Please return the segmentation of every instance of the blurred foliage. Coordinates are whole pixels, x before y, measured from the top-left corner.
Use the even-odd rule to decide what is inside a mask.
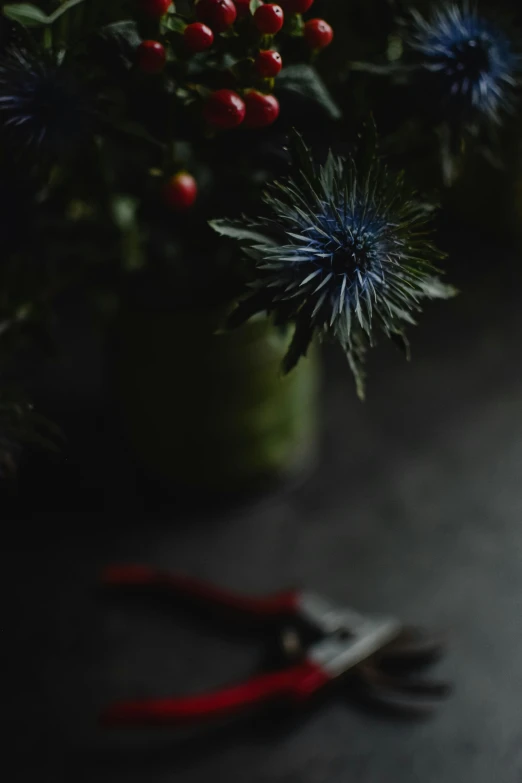
[[[35,447],[47,450],[55,450],[64,438],[58,428],[46,419],[35,412],[31,404],[27,401],[19,390],[3,390],[0,396],[0,485],[4,481],[15,477],[24,447]]]

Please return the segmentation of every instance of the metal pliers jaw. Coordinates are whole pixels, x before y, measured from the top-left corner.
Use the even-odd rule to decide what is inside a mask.
[[[371,702],[415,713],[419,704],[424,709],[447,691],[446,686],[436,683],[423,683],[410,677],[412,671],[433,658],[441,647],[420,634],[410,631],[394,618],[371,618],[347,609],[338,608],[325,599],[308,592],[289,591],[262,598],[243,597],[179,574],[170,574],[139,566],[123,566],[108,568],[102,578],[107,587],[153,588],[179,599],[205,606],[213,612],[219,609],[235,615],[238,620],[263,627],[277,623],[280,629],[281,646],[285,665],[278,670],[261,673],[242,683],[211,693],[183,697],[123,702],[110,706],[101,715],[104,725],[123,726],[182,724],[230,715],[255,706],[272,702],[282,702],[292,706],[302,705],[349,673],[355,686],[353,690]]]
[[[419,678],[418,673],[441,658],[445,649],[443,640],[418,628],[408,627],[394,617],[367,616],[347,608],[339,608],[327,600],[312,593],[302,592],[299,598],[300,616],[322,631],[323,638],[308,649],[307,656],[319,664],[333,681],[349,674],[349,691],[352,698],[383,711],[413,717],[429,714],[452,689],[447,683]],[[288,629],[283,644],[289,650],[297,646]]]

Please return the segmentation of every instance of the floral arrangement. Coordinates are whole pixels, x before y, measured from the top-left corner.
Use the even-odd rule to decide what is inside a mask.
[[[70,287],[122,293],[157,306],[204,308],[227,306],[232,327],[260,312],[270,315],[278,326],[295,330],[283,368],[290,372],[315,337],[333,337],[346,352],[361,397],[364,391],[363,358],[379,332],[407,349],[405,326],[412,323],[424,300],[451,296],[454,290],[439,281],[437,266],[443,257],[430,238],[433,208],[380,160],[371,128],[356,145],[355,121],[345,117],[325,83],[322,54],[335,40],[334,28],[315,12],[322,0],[112,0],[43,0],[3,3],[0,34],[0,167],[7,208],[0,218],[5,225],[0,298],[0,327],[11,344],[34,323],[39,324],[55,298]],[[430,22],[415,12],[404,47],[408,73],[437,81],[441,108],[450,112],[451,146],[457,132],[495,124],[510,110],[518,79],[519,56],[474,14],[449,9],[439,11]],[[492,51],[491,71],[486,73],[473,51]],[[474,82],[459,68],[462,61],[477,74]],[[477,47],[460,41],[468,31]],[[326,152],[335,140],[341,154]]]

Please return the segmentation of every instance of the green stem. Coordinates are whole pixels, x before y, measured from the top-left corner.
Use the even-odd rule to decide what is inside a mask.
[[[70,20],[70,16],[68,13],[64,13],[60,18],[58,27],[59,31],[58,38],[58,42],[61,47],[68,48],[70,45],[70,33],[71,29]]]
[[[43,45],[44,49],[52,52],[53,48],[53,32],[51,26],[45,26],[43,33]]]

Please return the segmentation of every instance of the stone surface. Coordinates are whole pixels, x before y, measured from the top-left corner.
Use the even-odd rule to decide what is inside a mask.
[[[72,411],[70,441],[65,456],[22,484],[22,496],[7,505],[2,562],[15,610],[4,632],[16,660],[6,678],[16,691],[1,710],[17,762],[9,781],[96,783],[208,783],[214,781],[269,783],[419,783],[521,783],[522,771],[522,277],[516,259],[486,247],[478,260],[458,253],[454,276],[465,291],[458,301],[432,306],[413,338],[414,362],[407,364],[389,348],[377,348],[371,363],[367,404],[356,402],[345,362],[335,353],[327,353],[324,442],[316,473],[302,485],[249,506],[194,511],[137,484],[107,415],[86,408]],[[265,592],[296,582],[364,610],[395,613],[406,620],[448,630],[450,651],[439,672],[455,683],[455,695],[426,723],[405,723],[376,718],[357,711],[342,694],[294,724],[274,719],[220,726],[206,732],[166,731],[106,734],[95,725],[99,706],[119,696],[191,692],[242,678],[257,668],[260,648],[211,633],[161,609],[107,599],[96,590],[96,576],[106,562],[137,560],[184,571],[242,591]]]

